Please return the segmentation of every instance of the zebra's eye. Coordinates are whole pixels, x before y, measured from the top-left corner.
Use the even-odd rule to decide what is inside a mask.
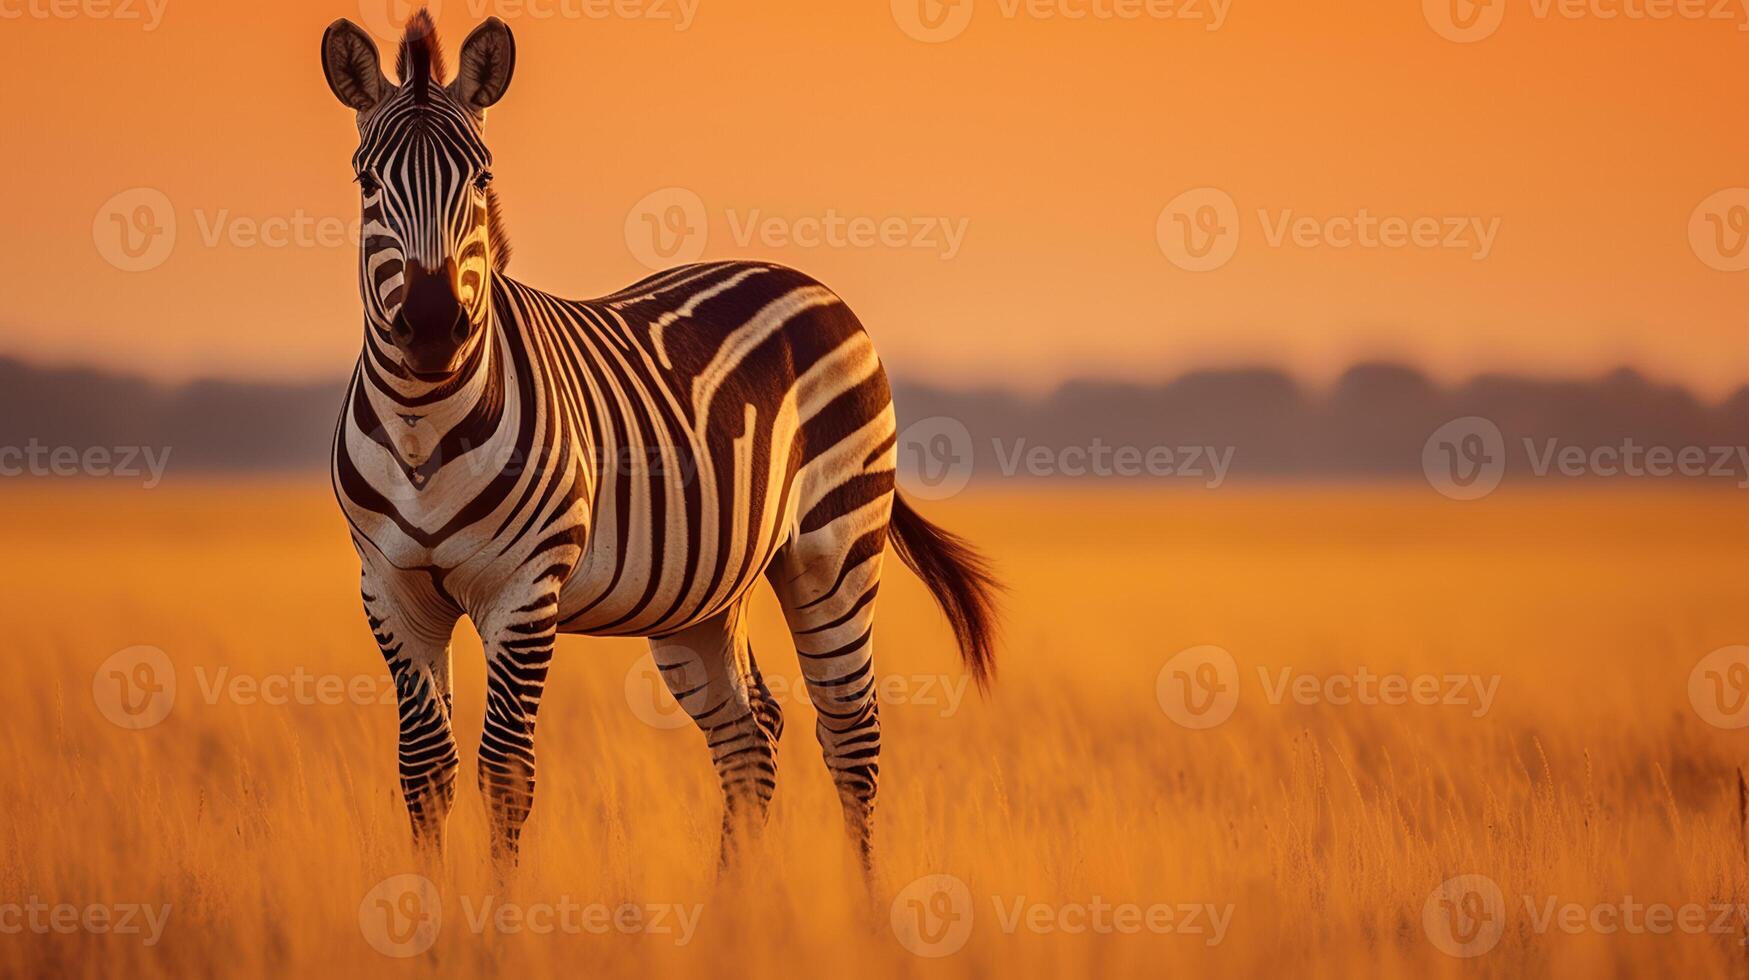
[[[474,184],[476,188],[482,191],[486,190],[490,185],[493,179],[493,174],[488,170],[483,170],[475,179]]]
[[[366,173],[361,173],[356,176],[356,181],[359,185],[363,194],[369,196],[376,194],[380,189],[380,184],[370,175]]]

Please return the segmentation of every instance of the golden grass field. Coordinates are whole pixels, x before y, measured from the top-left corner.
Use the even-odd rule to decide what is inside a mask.
[[[634,710],[640,642],[562,640],[540,725],[540,787],[518,878],[499,888],[489,874],[483,808],[471,777],[485,682],[475,640],[458,639],[456,704],[464,758],[434,946],[405,959],[372,948],[370,891],[388,877],[417,871],[394,773],[395,708],[366,698],[251,698],[247,684],[318,676],[369,688],[384,671],[358,609],[355,562],[325,484],[215,483],[144,491],[71,484],[15,484],[0,491],[8,538],[0,574],[6,677],[0,699],[0,976],[193,977],[208,975],[520,976],[1745,975],[1749,876],[1736,787],[1749,735],[1708,724],[1690,704],[1689,673],[1710,650],[1749,641],[1749,516],[1732,493],[1506,488],[1485,501],[1458,505],[1421,488],[1142,493],[1051,490],[980,492],[919,508],[988,548],[1012,587],[1000,681],[994,699],[949,703],[961,676],[948,632],[916,581],[891,564],[877,637],[879,671],[890,680],[872,895],[849,859],[805,704],[789,696],[773,821],[744,874],[717,877],[718,790],[698,733],[645,723],[653,707]],[[1267,688],[1282,671],[1348,677],[1358,672],[1498,677],[1491,705],[1271,703]],[[1233,654],[1240,698],[1229,721],[1205,731],[1181,727],[1162,708],[1156,679],[1175,652],[1211,643]],[[161,724],[134,732],[111,723],[99,706],[106,658],[140,644],[162,650],[176,672],[175,704]],[[1498,945],[1471,960],[1450,956],[1429,936],[1428,899],[1446,878],[1473,873],[1499,885]],[[616,930],[597,915],[514,932],[478,918],[487,898],[541,921],[549,905],[695,909],[692,933]],[[159,936],[30,926],[29,904],[170,907]],[[1704,907],[1699,932],[1608,929],[1622,903]],[[760,596],[754,646],[768,675],[797,675],[774,602]],[[960,950],[934,959],[928,941],[970,926]],[[939,873],[965,882],[960,901],[915,879]],[[1079,932],[1087,911],[1140,931]],[[1182,905],[1214,907],[1226,924],[1184,920]],[[1581,918],[1543,919],[1549,901]]]

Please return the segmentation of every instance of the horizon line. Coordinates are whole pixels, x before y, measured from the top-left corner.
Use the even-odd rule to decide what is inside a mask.
[[[1002,393],[1033,401],[1047,399],[1072,387],[1086,385],[1135,388],[1165,387],[1199,375],[1275,374],[1312,393],[1327,394],[1358,371],[1370,369],[1409,372],[1441,392],[1455,392],[1486,379],[1502,378],[1546,384],[1594,384],[1630,377],[1650,387],[1678,389],[1703,405],[1720,405],[1749,393],[1749,378],[1725,387],[1720,397],[1708,397],[1692,382],[1662,377],[1630,362],[1588,372],[1521,371],[1502,366],[1469,372],[1456,381],[1443,381],[1440,375],[1411,360],[1386,357],[1363,357],[1352,361],[1323,381],[1309,377],[1307,372],[1258,360],[1204,361],[1149,378],[1120,374],[1076,373],[1042,384],[1011,383],[999,378],[982,377],[961,382],[931,376],[889,372],[894,384],[963,394]],[[0,365],[11,363],[41,373],[89,373],[115,380],[136,381],[168,392],[209,384],[223,384],[247,387],[293,389],[345,384],[351,369],[324,376],[274,377],[216,372],[169,377],[99,362],[41,358],[18,352],[0,351]]]

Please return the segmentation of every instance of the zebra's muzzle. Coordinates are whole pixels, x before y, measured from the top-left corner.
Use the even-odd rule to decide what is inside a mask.
[[[414,265],[411,269],[403,303],[391,326],[391,337],[411,370],[420,375],[446,375],[453,372],[455,360],[472,335],[474,326],[455,293],[451,269],[429,272]]]

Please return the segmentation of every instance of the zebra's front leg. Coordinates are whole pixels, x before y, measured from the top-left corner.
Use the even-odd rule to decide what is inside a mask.
[[[758,833],[764,826],[776,785],[776,748],[782,729],[782,715],[777,703],[758,676],[744,627],[741,603],[723,613],[672,635],[651,639],[653,659],[671,693],[704,734],[726,799],[719,862],[724,866],[733,865],[742,837]]]
[[[398,756],[400,781],[416,847],[429,863],[442,864],[445,826],[455,797],[455,777],[459,761],[452,725],[451,635],[461,613],[424,583],[399,575],[378,573],[366,555],[362,581],[362,595],[368,621],[389,670],[397,694],[399,739]]]
[[[501,877],[507,875],[517,864],[521,834],[532,808],[535,783],[535,726],[554,647],[559,608],[556,582],[547,581],[548,588],[538,588],[500,602],[506,611],[486,618],[481,634],[486,648],[487,704],[479,756],[479,780],[492,823],[492,858]]]

